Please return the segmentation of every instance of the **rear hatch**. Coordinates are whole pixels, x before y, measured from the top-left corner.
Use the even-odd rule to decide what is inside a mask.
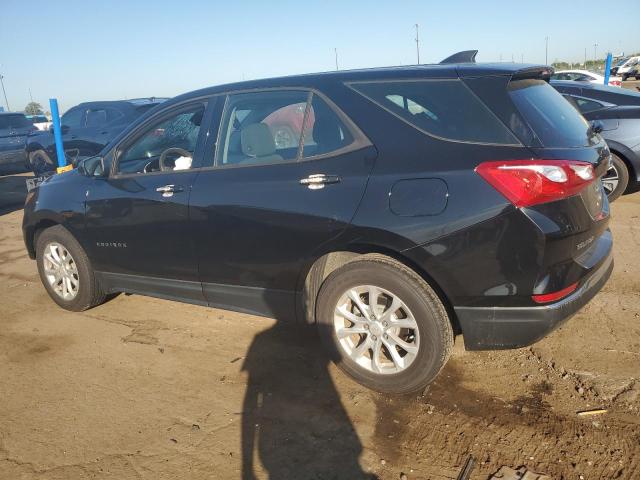
[[[511,130],[531,153],[531,159],[508,162],[486,162],[492,165],[480,165],[476,171],[517,206],[543,233],[544,245],[542,257],[539,261],[540,268],[533,295],[556,300],[561,297],[545,297],[549,293],[563,291],[568,295],[580,285],[590,273],[609,258],[611,247],[611,236],[608,230],[609,205],[600,180],[609,167],[610,153],[605,141],[593,131],[590,125],[548,82],[550,71],[545,67],[527,68],[498,80],[486,77],[463,78],[467,84]]]
[[[26,138],[34,128],[31,122],[22,114],[0,114],[0,153],[5,152],[9,152],[19,150],[25,148]]]

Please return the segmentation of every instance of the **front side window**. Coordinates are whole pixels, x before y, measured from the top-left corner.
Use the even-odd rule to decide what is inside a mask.
[[[353,89],[420,130],[430,135],[447,140],[477,143],[516,145],[520,143],[498,118],[459,80],[423,80],[419,81],[391,81],[350,84]]]
[[[204,105],[199,104],[181,110],[154,123],[118,154],[117,167],[117,173],[121,174],[142,173],[150,173],[158,171],[168,171],[185,170],[191,168],[200,128],[204,113]]]
[[[84,110],[80,108],[76,108],[68,111],[61,117],[61,125],[73,128],[81,127],[83,123],[84,117]]]

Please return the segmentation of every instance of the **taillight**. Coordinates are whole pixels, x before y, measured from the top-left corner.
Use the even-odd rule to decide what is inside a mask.
[[[555,301],[565,297],[574,292],[577,288],[578,283],[575,283],[561,290],[555,292],[544,294],[533,295],[532,300],[537,303],[547,303]]]
[[[592,163],[570,160],[548,160],[532,159],[526,160],[492,161],[483,163],[476,167],[476,172],[517,207],[524,207],[558,200],[575,195],[595,179],[595,175]]]
[[[618,86],[619,88],[622,84],[622,82],[617,80],[610,80],[609,83],[609,85],[614,86]]]

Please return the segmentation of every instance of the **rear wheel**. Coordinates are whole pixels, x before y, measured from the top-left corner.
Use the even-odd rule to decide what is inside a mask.
[[[602,179],[603,186],[610,202],[614,201],[622,195],[628,186],[629,178],[629,173],[626,165],[622,159],[616,155],[612,153],[612,161],[611,166]]]
[[[73,311],[82,311],[102,303],[105,298],[88,259],[83,249],[75,239],[64,227],[58,225],[46,229],[39,234],[36,243],[36,259],[41,280],[50,297],[62,308]]]
[[[338,366],[362,385],[378,391],[394,393],[407,393],[422,389],[435,378],[448,359],[453,343],[453,333],[445,307],[431,287],[411,269],[388,257],[381,255],[365,255],[333,271],[322,285],[317,302],[317,323],[323,341]]]

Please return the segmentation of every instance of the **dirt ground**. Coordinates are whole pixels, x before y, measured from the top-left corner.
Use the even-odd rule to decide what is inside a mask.
[[[478,460],[471,479],[486,479],[503,465],[524,466],[557,479],[639,479],[640,470],[640,193],[624,196],[612,205],[616,266],[612,279],[593,301],[563,327],[529,349],[495,352],[465,352],[458,337],[454,356],[436,382],[421,395],[389,396],[373,393],[352,382],[327,361],[312,330],[278,325],[274,320],[138,296],[121,295],[103,305],[83,313],[64,312],[49,299],[21,242],[21,206],[10,201],[20,196],[21,176],[0,176],[1,208],[0,222],[0,479],[215,479],[219,478],[336,479],[378,478],[383,479],[455,479],[469,454]],[[604,415],[580,417],[575,412],[598,408],[609,409]]]

